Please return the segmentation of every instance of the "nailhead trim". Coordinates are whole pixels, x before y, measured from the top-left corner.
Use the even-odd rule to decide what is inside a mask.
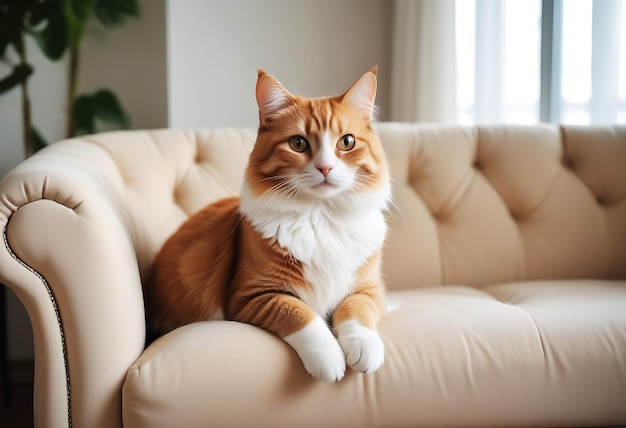
[[[46,280],[42,275],[19,258],[17,256],[12,250],[8,242],[7,233],[8,224],[10,223],[10,218],[9,218],[3,234],[3,238],[6,249],[15,260],[32,273],[40,280],[46,289],[54,310],[59,328],[63,355],[64,366],[66,377],[66,385],[68,412],[67,416],[68,422],[68,428],[72,428],[71,395],[71,390],[67,352],[66,341],[61,317],[55,297],[49,285]]]

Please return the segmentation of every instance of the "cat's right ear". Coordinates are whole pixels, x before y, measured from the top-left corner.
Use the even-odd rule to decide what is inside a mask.
[[[267,119],[279,112],[290,102],[293,97],[274,77],[262,70],[258,68],[258,77],[256,87],[256,97],[259,110],[259,118],[261,125],[267,125]]]

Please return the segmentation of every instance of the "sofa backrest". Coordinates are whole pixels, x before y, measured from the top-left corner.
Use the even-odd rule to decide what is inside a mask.
[[[398,288],[444,284],[458,284],[480,286],[509,281],[561,278],[626,278],[626,127],[560,127],[547,125],[464,127],[385,124],[379,127],[379,135],[384,142],[395,180],[394,195],[400,212],[391,212],[389,244],[384,261],[389,283]]]
[[[385,148],[391,169],[395,202],[388,215],[390,230],[384,256],[384,268],[388,286],[395,289],[446,284],[481,286],[505,281],[557,278],[626,278],[626,127],[491,126],[479,127],[442,126],[392,123],[378,123],[376,127]],[[162,243],[191,214],[217,199],[238,193],[248,155],[257,134],[254,129],[195,131],[162,130],[145,132],[133,131],[92,136],[88,139],[108,152],[118,167],[130,210],[123,215],[133,238],[142,274],[146,274]]]
[[[121,131],[91,135],[80,139],[98,146],[107,152],[119,170],[118,189],[125,206],[119,210],[133,242],[142,278],[146,278],[153,261],[164,242],[191,215],[210,203],[222,198],[238,194],[248,155],[252,148],[256,137],[256,129],[228,129],[197,131],[163,129],[147,131]]]

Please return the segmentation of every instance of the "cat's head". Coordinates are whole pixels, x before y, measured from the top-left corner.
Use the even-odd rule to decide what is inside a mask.
[[[318,201],[335,202],[375,198],[383,207],[389,198],[389,177],[384,153],[378,137],[371,125],[375,108],[374,104],[377,83],[375,68],[362,75],[343,95],[324,98],[307,98],[293,95],[274,77],[259,69],[256,91],[260,122],[257,139],[246,170],[246,184],[255,199],[309,203]]]

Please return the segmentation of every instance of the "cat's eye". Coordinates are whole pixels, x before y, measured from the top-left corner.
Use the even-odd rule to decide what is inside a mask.
[[[349,134],[347,134],[342,137],[339,142],[338,145],[339,150],[344,151],[348,151],[353,149],[356,141],[353,135]]]
[[[299,153],[306,151],[309,147],[309,143],[308,142],[304,137],[300,136],[292,136],[289,140],[289,145],[292,150]]]

